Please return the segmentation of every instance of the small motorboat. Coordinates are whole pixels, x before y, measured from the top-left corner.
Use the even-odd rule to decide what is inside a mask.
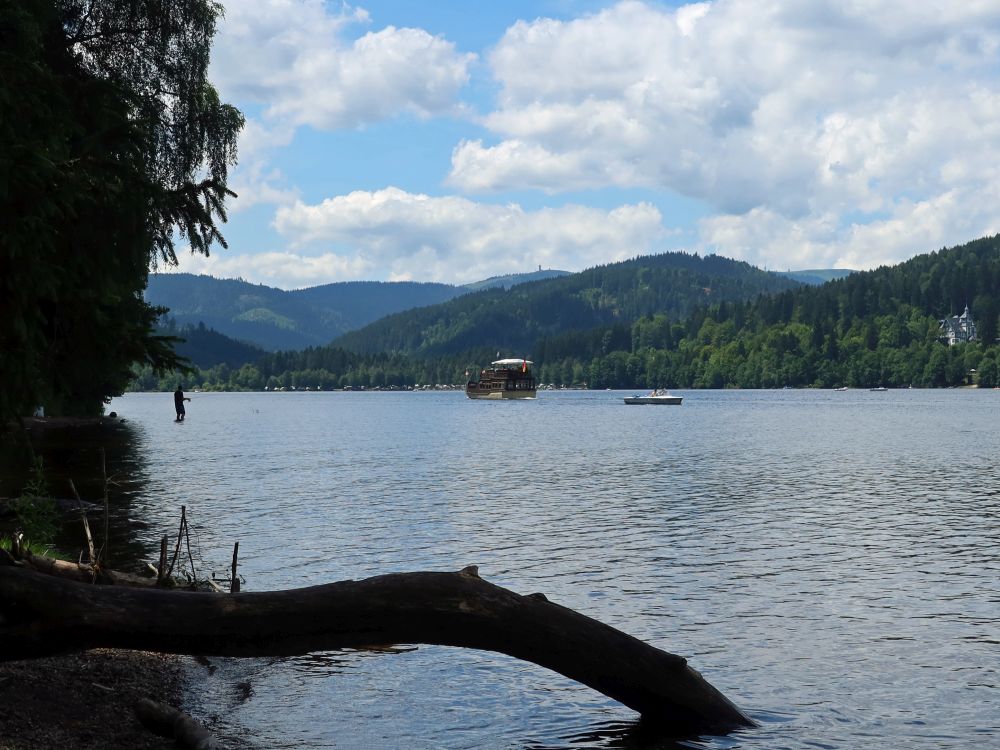
[[[674,395],[663,389],[655,389],[647,395],[641,395],[637,394],[631,397],[624,397],[625,404],[632,405],[658,404],[665,405],[680,405],[683,397]]]

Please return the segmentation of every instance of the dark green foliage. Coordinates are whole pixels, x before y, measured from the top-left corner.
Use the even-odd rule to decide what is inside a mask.
[[[501,287],[507,289],[517,285],[529,282],[570,275],[570,272],[551,269],[539,270],[533,272],[510,274],[491,277],[484,280],[463,285],[463,289],[467,291],[480,291],[485,289]]]
[[[800,282],[804,284],[815,285],[821,285],[829,281],[846,277],[855,271],[844,269],[812,269],[808,270],[777,272],[780,275]]]
[[[997,383],[997,292],[1000,288],[1000,237],[992,237],[915,258],[900,265],[852,275],[819,287],[805,287],[745,302],[726,303],[696,311],[679,327],[662,314],[633,323],[631,346],[608,352],[602,345],[605,336],[617,337],[614,327],[568,334],[542,341],[536,358],[542,361],[540,380],[558,382],[569,361],[573,367],[585,367],[590,387],[707,387],[773,388],[785,386],[938,387],[970,384],[991,387]],[[979,342],[948,347],[940,340],[939,319],[962,311],[967,302],[979,327]]]
[[[400,355],[375,355],[363,356],[332,347],[307,348],[303,351],[266,354],[253,363],[246,363],[238,367],[223,363],[187,374],[173,373],[160,378],[148,368],[138,372],[132,386],[132,390],[173,390],[179,385],[185,389],[216,390],[261,390],[266,389],[328,390],[347,387],[379,388],[389,386],[411,386],[421,383],[461,383],[463,366],[452,362],[436,362],[416,363]]]
[[[196,325],[201,323],[230,337],[250,342],[270,351],[296,349],[326,344],[344,333],[396,312],[441,302],[465,293],[464,288],[443,284],[404,282],[344,282],[291,291],[230,279],[225,280],[187,274],[158,274],[150,277],[145,297],[150,304],[169,308],[171,316],[179,325]]]
[[[113,85],[129,101],[131,119],[141,127],[145,137],[140,141],[130,139],[122,146],[142,149],[147,190],[153,193],[153,213],[148,216],[155,259],[176,263],[173,236],[175,231],[197,251],[207,254],[213,241],[226,245],[216,226],[216,217],[225,220],[224,206],[228,166],[236,161],[236,137],[243,124],[243,116],[234,107],[221,103],[207,76],[212,38],[222,6],[209,0],[55,0],[62,28],[54,42],[73,55],[74,63],[89,74]]]
[[[338,339],[334,344],[359,353],[394,352],[434,358],[457,355],[483,345],[509,352],[512,357],[533,355],[532,347],[541,339],[621,323],[628,325],[644,315],[659,313],[676,320],[691,314],[698,307],[715,302],[748,299],[761,293],[798,287],[797,283],[759,270],[745,263],[714,256],[701,257],[682,253],[666,253],[598,267],[576,274],[519,285],[507,290],[496,288],[469,294],[439,305],[393,315]]]
[[[182,3],[115,0],[0,0],[0,214],[4,228],[0,239],[0,418],[24,415],[42,403],[48,414],[89,415],[99,413],[105,400],[125,389],[137,361],[164,372],[180,365],[168,339],[154,333],[160,312],[141,298],[151,260],[174,261],[173,234],[176,230],[199,251],[220,239],[214,221],[221,220],[226,174],[242,119],[236,110],[220,104],[204,77],[217,6],[204,0]]]
[[[32,470],[31,475],[18,497],[9,502],[8,510],[14,515],[14,531],[23,535],[25,543],[37,550],[51,543],[58,529],[58,513],[44,476],[42,460],[38,457]]]
[[[339,316],[345,328],[335,334],[359,328],[383,317],[404,310],[441,303],[466,293],[465,288],[440,283],[355,281],[329,284],[287,292],[293,298],[305,301],[327,315],[334,314]],[[329,343],[331,336],[324,336],[322,343]]]
[[[174,348],[177,354],[198,368],[208,368],[223,364],[236,369],[245,363],[253,364],[265,355],[264,349],[230,338],[202,324],[177,327],[172,318],[157,330],[159,334],[177,338]]]
[[[532,311],[529,303],[551,293],[585,317],[590,309],[579,298],[592,295],[602,277],[599,269],[582,295],[556,294],[547,285],[579,282],[570,277],[523,287],[530,295],[494,290],[466,296],[446,305],[396,316],[377,326],[383,339],[418,354],[406,356],[381,352],[359,354],[333,347],[267,355],[251,370],[204,371],[199,382],[208,387],[250,387],[247,374],[269,386],[324,387],[402,385],[417,383],[462,383],[467,369],[491,361],[500,347],[504,356],[527,356],[534,360],[538,382],[604,388],[672,387],[725,388],[833,387],[837,386],[940,387],[972,384],[993,388],[1000,380],[1000,351],[996,341],[997,319],[996,290],[1000,289],[1000,236],[915,258],[898,266],[854,274],[818,287],[800,287],[744,301],[736,299],[693,309],[684,319],[665,311],[585,329],[543,333],[522,349],[482,343],[525,334],[516,330],[522,323],[503,306]],[[949,347],[940,340],[939,319],[963,309],[967,299],[979,326],[980,342]],[[427,340],[448,341],[464,350],[432,356]],[[473,327],[470,322],[487,317],[477,305],[493,314],[494,320]],[[437,328],[422,329],[429,313]],[[642,269],[633,267],[636,276],[650,278]]]

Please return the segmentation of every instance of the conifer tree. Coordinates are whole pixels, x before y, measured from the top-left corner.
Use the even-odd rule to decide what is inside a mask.
[[[48,414],[89,415],[99,413],[104,401],[124,391],[136,362],[164,372],[181,364],[166,338],[153,333],[160,310],[147,304],[142,297],[151,263],[176,263],[175,238],[206,255],[213,243],[225,244],[217,226],[225,220],[228,169],[235,161],[236,139],[244,121],[237,109],[222,103],[207,78],[210,45],[222,6],[205,0],[0,0],[0,193],[0,353],[0,423],[44,405]]]

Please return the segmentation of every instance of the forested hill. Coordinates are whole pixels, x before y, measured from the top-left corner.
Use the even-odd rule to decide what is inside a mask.
[[[856,273],[820,286],[801,286],[751,298],[749,293],[759,273],[725,259],[655,256],[658,268],[641,259],[521,287],[471,294],[444,305],[414,311],[402,318],[418,318],[440,336],[438,347],[471,344],[454,353],[428,357],[434,345],[421,346],[424,328],[412,331],[415,356],[380,353],[360,354],[332,346],[266,355],[253,365],[203,372],[196,382],[206,388],[406,386],[418,383],[460,383],[468,366],[488,362],[498,348],[511,355],[532,357],[539,382],[597,388],[725,388],[921,386],[942,387],[974,383],[986,388],[1000,384],[1000,303],[1000,239],[999,235],[920,256],[896,266]],[[528,338],[514,319],[506,319],[506,328],[487,329],[476,316],[491,305],[493,316],[503,318],[509,309],[521,315],[537,333],[543,312],[571,310],[559,324],[598,319],[609,309],[612,323],[539,336],[524,345]],[[962,313],[967,305],[978,327],[978,340],[951,346],[942,340],[939,319]],[[659,296],[655,278],[672,275],[685,283],[672,308],[628,319],[637,310],[649,309]],[[717,303],[707,302],[724,290],[735,298]],[[705,265],[723,271],[715,276],[701,273]],[[691,308],[687,315],[676,317],[683,304]],[[368,328],[378,332],[392,319]],[[630,273],[639,280],[631,286],[626,282]],[[403,330],[399,324],[386,327],[389,332]],[[450,327],[462,335],[445,336]],[[141,387],[158,387],[154,380]]]
[[[545,362],[541,378],[558,379],[570,371],[593,387],[632,387],[636,386],[772,388],[786,386],[951,386],[972,383],[990,387],[1000,382],[1000,354],[997,346],[1000,281],[1000,235],[919,256],[896,266],[853,274],[818,287],[803,287],[745,302],[727,303],[700,309],[679,325],[660,315],[641,319],[629,326],[614,326],[549,339],[535,356]],[[967,304],[978,327],[978,341],[950,347],[942,341],[939,319],[962,313]]]
[[[235,340],[205,326],[205,324],[177,326],[174,320],[168,319],[157,330],[157,335],[174,337],[179,340],[174,346],[175,352],[195,366],[204,369],[223,364],[229,367],[237,368],[247,363],[255,363],[267,353],[262,349],[250,344]]]
[[[546,270],[496,277],[464,286],[437,283],[356,281],[335,283],[289,291],[235,279],[218,279],[207,276],[178,273],[151,275],[145,297],[148,304],[169,308],[170,316],[178,326],[197,326],[201,324],[232,338],[248,342],[267,350],[294,350],[326,344],[346,332],[360,328],[385,316],[414,308],[437,304],[467,293],[490,287],[510,287],[537,279],[565,275],[565,271]]]
[[[846,277],[855,271],[847,269],[814,269],[809,270],[777,272],[781,275],[808,285],[821,285],[829,281]]]
[[[268,350],[289,350],[325,344],[342,334],[389,314],[415,307],[438,303],[466,292],[463,288],[445,284],[406,282],[345,282],[298,290],[288,291],[238,280],[181,274],[151,275],[145,295],[148,303],[168,308],[170,317],[180,326],[203,324],[232,338],[249,342]]]
[[[480,281],[463,285],[466,291],[479,291],[490,288],[499,287],[508,289],[513,286],[529,282],[570,275],[570,272],[565,271],[539,268],[539,270],[532,272],[496,276]]]
[[[742,300],[761,294],[797,288],[798,283],[740,262],[713,255],[703,257],[681,253],[665,253],[593,268],[582,272],[515,286],[509,289],[497,288],[464,295],[445,303],[390,316],[341,337],[334,345],[361,354],[388,352],[420,356],[446,356],[483,348],[528,356],[541,338],[619,323],[628,324],[645,315],[660,314],[679,321],[699,307],[723,301]]]

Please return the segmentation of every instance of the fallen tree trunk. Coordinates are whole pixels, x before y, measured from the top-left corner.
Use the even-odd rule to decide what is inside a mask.
[[[328,650],[403,643],[437,644],[495,651],[544,666],[591,687],[641,713],[643,717],[684,733],[724,732],[754,723],[678,655],[670,654],[572,610],[550,602],[541,593],[523,596],[480,579],[474,566],[457,573],[418,572],[394,574],[291,590],[262,593],[213,594],[87,585],[0,563],[0,660],[15,660],[95,647],[125,648],[186,654],[247,657],[289,655]]]

